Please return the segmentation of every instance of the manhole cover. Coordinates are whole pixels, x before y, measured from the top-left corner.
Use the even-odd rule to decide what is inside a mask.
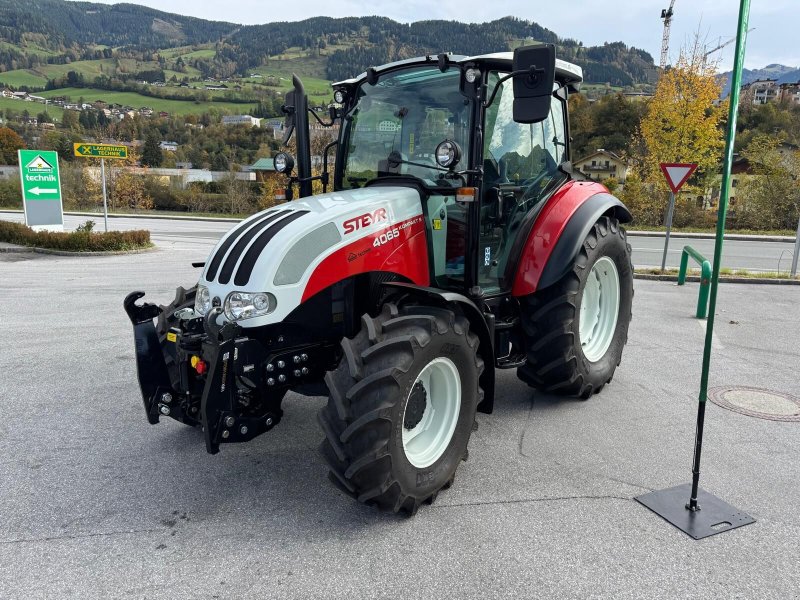
[[[765,389],[741,386],[734,386],[730,387],[720,387],[711,389],[708,394],[708,399],[719,406],[746,415],[776,421],[793,421],[800,422],[800,399],[790,395]]]

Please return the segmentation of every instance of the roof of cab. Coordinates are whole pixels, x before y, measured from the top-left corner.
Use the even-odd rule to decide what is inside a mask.
[[[582,67],[556,58],[556,78],[562,81],[577,91],[583,79]],[[507,61],[510,65],[513,60],[513,52],[500,52],[469,57],[462,55],[448,55],[451,62],[460,63],[486,61]],[[438,59],[438,55],[427,55],[388,63],[374,68],[379,73],[405,65],[428,62],[435,63]],[[366,78],[366,71],[356,77],[333,83],[332,87],[351,85],[358,83]]]

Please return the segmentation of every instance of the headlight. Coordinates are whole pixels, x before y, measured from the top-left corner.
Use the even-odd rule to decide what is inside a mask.
[[[460,160],[461,156],[461,150],[459,146],[456,142],[449,140],[445,140],[436,147],[435,154],[436,161],[441,167],[452,168],[456,166]]]
[[[232,292],[226,298],[224,304],[224,312],[229,321],[236,321],[265,315],[274,311],[277,305],[277,300],[273,294],[265,292],[258,293],[236,292]]]
[[[480,78],[481,74],[480,70],[474,68],[470,68],[465,71],[465,79],[468,83],[472,84]]]
[[[340,89],[338,89],[334,91],[334,101],[339,104],[343,104],[345,102],[346,96],[344,90]]]
[[[211,297],[208,288],[202,285],[198,285],[196,293],[195,304],[194,308],[196,315],[205,316],[212,306]]]
[[[290,174],[294,166],[294,160],[288,153],[282,152],[274,156],[273,162],[275,170],[279,173],[283,173]]]

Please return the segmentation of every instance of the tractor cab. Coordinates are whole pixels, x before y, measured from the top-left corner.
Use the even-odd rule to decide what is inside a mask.
[[[570,175],[563,167],[569,158],[566,100],[568,88],[577,89],[581,81],[580,68],[555,60],[553,46],[535,46],[511,52],[475,57],[440,55],[402,61],[371,69],[357,78],[333,84],[342,120],[333,180],[334,190],[350,190],[367,186],[396,185],[412,186],[420,191],[428,234],[431,281],[436,287],[461,291],[479,287],[487,296],[509,291],[520,250],[514,244],[523,244],[538,208]]]

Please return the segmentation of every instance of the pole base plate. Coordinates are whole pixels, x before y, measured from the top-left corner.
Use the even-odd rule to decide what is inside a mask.
[[[692,511],[686,508],[691,494],[691,484],[683,484],[675,487],[655,491],[633,498],[661,517],[696,540],[754,523],[755,519],[743,512],[704,490],[698,489],[697,502],[700,510]]]

